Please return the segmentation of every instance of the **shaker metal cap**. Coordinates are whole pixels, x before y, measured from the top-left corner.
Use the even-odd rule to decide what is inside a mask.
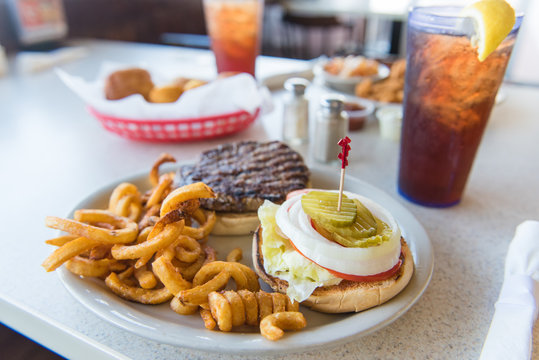
[[[284,84],[284,88],[287,90],[292,92],[296,95],[302,95],[304,94],[306,89],[310,84],[310,82],[303,78],[295,77],[287,80]]]
[[[343,97],[338,95],[331,94],[322,97],[320,103],[321,107],[328,109],[331,112],[341,112],[344,108],[344,99]]]

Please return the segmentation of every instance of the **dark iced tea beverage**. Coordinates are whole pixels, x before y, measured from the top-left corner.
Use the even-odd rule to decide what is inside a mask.
[[[458,18],[459,8],[414,8],[409,15],[407,42],[407,62],[399,176],[398,184],[400,193],[411,201],[428,206],[452,206],[460,201],[475,155],[501,83],[522,18],[518,17],[512,31],[499,47],[482,62],[477,59],[477,51],[471,44],[469,37],[464,34],[462,18]]]

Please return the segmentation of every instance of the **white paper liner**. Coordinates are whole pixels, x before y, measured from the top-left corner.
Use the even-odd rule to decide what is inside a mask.
[[[187,118],[197,118],[231,113],[244,110],[252,114],[262,105],[266,111],[271,108],[271,100],[266,99],[268,92],[263,88],[259,89],[257,83],[253,77],[248,74],[241,74],[227,78],[214,80],[203,86],[187,91],[174,103],[149,103],[139,94],[132,95],[120,100],[109,100],[105,99],[104,86],[106,77],[113,71],[134,67],[125,64],[103,63],[98,76],[94,81],[88,81],[80,77],[72,75],[60,69],[56,69],[57,74],[63,82],[83,100],[86,104],[102,114],[119,118],[139,120],[173,120]],[[164,85],[181,76],[188,78],[196,78],[196,76],[185,74],[180,74],[171,77],[163,75],[158,70],[145,66],[137,65],[137,67],[146,69],[150,74],[154,83],[158,86]]]

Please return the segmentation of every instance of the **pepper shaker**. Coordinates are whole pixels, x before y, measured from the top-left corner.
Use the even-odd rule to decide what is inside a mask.
[[[337,157],[341,149],[338,144],[340,139],[346,137],[348,129],[348,116],[344,110],[344,102],[342,98],[338,96],[333,95],[322,98],[319,109],[316,115],[314,138],[312,149],[313,158],[317,161],[322,162],[329,162],[338,161]]]
[[[309,105],[305,95],[306,88],[309,86],[310,82],[302,78],[290,78],[285,82],[284,86],[287,91],[284,104],[283,121],[283,141],[296,145],[306,142],[308,138],[309,114]]]

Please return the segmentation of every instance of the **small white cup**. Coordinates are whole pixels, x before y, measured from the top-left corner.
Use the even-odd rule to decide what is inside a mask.
[[[379,108],[376,112],[376,116],[379,121],[380,131],[381,137],[395,141],[400,141],[402,123],[403,113],[403,109],[401,105],[387,105]]]

